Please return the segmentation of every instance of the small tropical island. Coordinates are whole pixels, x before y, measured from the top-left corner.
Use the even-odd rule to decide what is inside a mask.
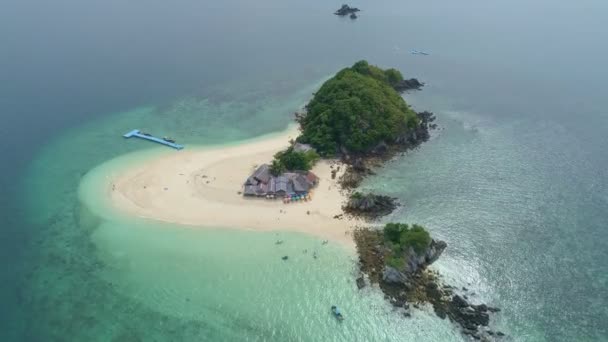
[[[350,15],[353,19],[357,17],[356,14],[356,13],[360,11],[360,9],[353,7],[348,6],[350,5],[344,4],[343,4],[340,9],[336,10],[334,14],[339,16],[343,16]]]
[[[476,304],[469,303],[467,294],[458,294],[459,289],[447,284],[441,284],[440,275],[426,268],[436,261],[447,247],[446,242],[433,239],[425,228],[417,224],[391,223],[384,224],[383,229],[361,228],[356,230],[354,235],[359,256],[361,275],[356,281],[358,287],[363,289],[367,281],[380,287],[391,304],[397,308],[401,308],[404,317],[410,317],[410,305],[417,309],[420,304],[428,303],[432,306],[437,316],[443,319],[447,318],[460,326],[463,333],[474,339],[488,341],[505,335],[501,332],[488,329],[491,313],[500,312],[498,308],[488,306],[482,303]],[[464,287],[463,292],[469,291]]]
[[[417,113],[408,106],[399,93],[411,89],[419,89],[423,84],[414,79],[406,81],[397,69],[384,70],[365,61],[360,61],[342,70],[322,85],[302,112],[296,115],[301,133],[286,150],[276,153],[271,165],[263,164],[245,183],[245,195],[254,195],[267,189],[274,195],[279,193],[287,199],[307,193],[317,182],[306,182],[309,171],[320,158],[338,159],[347,167],[340,180],[341,189],[350,192],[342,209],[345,215],[358,218],[367,223],[371,223],[390,213],[399,205],[394,198],[371,193],[362,193],[355,190],[364,177],[373,173],[372,169],[381,165],[396,154],[418,146],[430,137],[429,130],[434,128],[434,116],[428,112]],[[475,339],[489,340],[503,335],[488,329],[490,314],[500,310],[481,304],[469,304],[466,295],[455,294],[451,285],[440,285],[439,275],[427,270],[428,266],[437,260],[447,247],[446,242],[434,240],[425,228],[417,224],[388,223],[381,229],[361,225],[354,232],[354,238],[359,256],[361,276],[355,280],[359,288],[365,287],[366,279],[372,284],[377,284],[394,306],[403,308],[405,318],[410,315],[410,302],[417,306],[422,303],[430,303],[439,317],[447,318],[461,326],[463,333]]]
[[[111,180],[107,191],[116,208],[143,217],[189,225],[261,230],[292,230],[311,234],[352,247],[358,252],[361,275],[354,281],[359,288],[372,284],[378,285],[389,301],[409,316],[411,303],[415,308],[424,303],[430,304],[439,317],[449,319],[459,325],[463,333],[475,339],[488,340],[503,335],[487,328],[490,322],[490,314],[499,310],[481,303],[470,304],[466,295],[447,284],[441,284],[441,276],[427,268],[440,257],[448,245],[444,242],[433,239],[428,230],[417,224],[391,222],[378,229],[379,220],[400,206],[397,200],[385,195],[356,191],[362,180],[395,156],[417,147],[430,138],[430,131],[436,127],[434,114],[427,112],[415,112],[399,93],[420,88],[423,84],[415,79],[405,79],[397,69],[381,69],[363,60],[340,71],[324,83],[304,108],[294,115],[298,125],[281,134],[238,145],[198,150],[193,149],[163,156],[133,167]]]

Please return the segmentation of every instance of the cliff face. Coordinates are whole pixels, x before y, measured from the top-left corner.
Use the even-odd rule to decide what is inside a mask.
[[[382,274],[382,280],[391,284],[402,284],[408,286],[413,275],[424,269],[429,265],[436,261],[448,245],[443,241],[431,240],[430,245],[421,253],[416,253],[411,246],[404,254],[405,265],[401,268],[397,269],[391,266],[385,265]]]

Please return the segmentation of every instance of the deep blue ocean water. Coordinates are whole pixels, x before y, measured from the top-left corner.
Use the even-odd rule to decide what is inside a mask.
[[[8,0],[0,12],[0,190],[0,254],[4,267],[0,275],[0,333],[4,340],[177,340],[204,337],[208,340],[318,340],[316,321],[300,330],[286,321],[278,324],[224,322],[222,309],[203,317],[188,314],[188,309],[172,305],[175,291],[188,291],[187,283],[169,283],[152,294],[137,296],[142,280],[149,280],[155,269],[142,268],[136,282],[120,274],[117,261],[103,254],[109,232],[115,231],[80,205],[76,193],[81,177],[101,162],[148,145],[112,140],[137,123],[193,143],[223,143],[280,130],[291,121],[291,113],[304,103],[323,79],[362,58],[384,67],[395,67],[427,83],[423,91],[404,96],[415,108],[435,111],[440,127],[429,143],[390,164],[364,185],[397,197],[406,205],[392,218],[423,223],[450,246],[436,266],[449,281],[474,289],[480,298],[503,308],[495,323],[515,341],[608,341],[608,251],[607,214],[608,118],[605,90],[608,30],[604,24],[608,5],[596,0],[557,3],[549,1],[371,2],[352,3],[363,10],[356,22],[331,15],[341,3],[230,0],[221,2],[178,1],[28,2]],[[448,323],[427,317],[407,324],[409,334],[394,327],[394,319],[365,321],[362,340],[444,340],[451,335]],[[133,255],[131,261],[153,259],[159,244],[150,241],[150,248]],[[427,50],[431,56],[411,56],[410,49]],[[333,340],[346,340],[352,330],[333,336]],[[347,269],[332,281],[348,279]],[[214,288],[199,292],[199,301]],[[373,303],[373,294],[362,300]],[[191,267],[178,275],[186,277]]]

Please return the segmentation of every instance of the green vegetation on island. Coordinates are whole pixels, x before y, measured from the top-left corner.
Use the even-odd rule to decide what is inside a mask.
[[[293,146],[291,146],[285,150],[276,153],[270,167],[271,173],[276,176],[287,171],[310,171],[320,157],[314,150],[302,151],[296,151]]]
[[[356,63],[351,67],[343,69],[332,78],[325,82],[306,107],[308,113],[298,117],[302,132],[297,141],[310,144],[324,157],[330,157],[340,153],[362,154],[370,151],[382,144],[393,144],[401,137],[417,127],[420,121],[417,115],[407,104],[395,89],[404,80],[399,70],[391,69],[384,70],[363,60]]]
[[[391,253],[384,258],[387,265],[397,268],[402,268],[408,255],[407,251],[411,248],[419,255],[425,252],[432,240],[429,233],[420,225],[414,224],[410,227],[408,224],[400,223],[387,223],[383,230],[383,234],[386,246],[390,246]]]

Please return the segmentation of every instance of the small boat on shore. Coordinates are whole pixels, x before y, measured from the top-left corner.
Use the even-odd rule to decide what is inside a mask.
[[[343,321],[344,319],[343,315],[341,313],[337,307],[335,305],[331,307],[332,314],[335,316],[338,321]]]

